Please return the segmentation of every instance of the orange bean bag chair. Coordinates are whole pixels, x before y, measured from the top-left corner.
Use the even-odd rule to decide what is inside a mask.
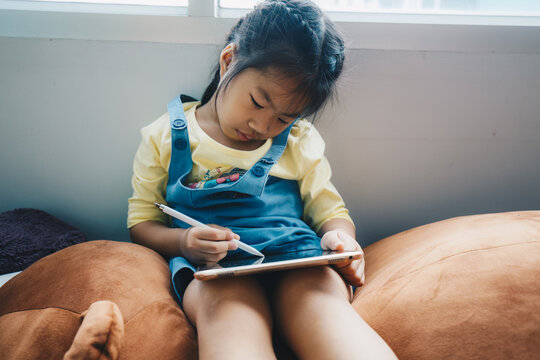
[[[358,312],[389,344],[400,359],[428,360],[439,359],[521,359],[538,359],[540,355],[540,211],[530,211],[460,217],[423,226],[406,231],[374,243],[365,249],[366,271],[366,284],[355,293],[353,305]]]
[[[63,359],[76,360],[89,359],[197,359],[197,338],[194,330],[174,299],[171,291],[169,267],[162,257],[150,249],[131,243],[108,241],[91,241],[69,247],[41,259],[0,287],[0,359]],[[103,330],[110,330],[110,334],[103,336]]]
[[[366,285],[356,290],[353,305],[358,312],[390,345],[400,359],[537,359],[540,346],[540,211],[530,211],[461,217],[418,227],[382,240],[366,248]],[[109,241],[93,241],[70,247],[41,259],[0,288],[0,353],[2,358],[13,359],[194,359],[198,358],[196,333],[173,298],[167,263],[155,252],[134,244]]]

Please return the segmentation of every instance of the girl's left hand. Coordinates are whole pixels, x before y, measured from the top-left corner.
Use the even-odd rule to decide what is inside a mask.
[[[362,250],[360,246],[356,240],[344,231],[336,230],[331,230],[324,234],[321,240],[321,246],[323,250]],[[365,264],[363,256],[361,259],[351,261],[343,264],[333,265],[348,284],[359,287],[364,284],[365,277],[364,270]]]

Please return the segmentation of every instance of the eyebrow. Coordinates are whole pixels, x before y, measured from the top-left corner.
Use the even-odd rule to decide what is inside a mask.
[[[270,105],[273,109],[277,109],[276,108],[270,97],[266,91],[262,88],[260,87],[255,88],[260,92],[265,99]],[[298,113],[282,113],[284,116],[293,118],[297,118],[301,115]]]

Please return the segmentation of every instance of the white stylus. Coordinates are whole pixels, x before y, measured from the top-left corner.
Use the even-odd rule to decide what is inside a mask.
[[[153,204],[160,209],[165,213],[192,226],[199,227],[211,228],[211,227],[192,218],[188,216],[165,205],[157,203]],[[260,252],[254,248],[238,240],[234,239],[237,244],[239,248],[249,253],[257,256],[264,257],[264,255]]]

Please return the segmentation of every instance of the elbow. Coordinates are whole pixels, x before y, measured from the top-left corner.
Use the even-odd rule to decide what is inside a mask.
[[[129,229],[129,233],[131,242],[140,245],[142,245],[140,240],[139,232],[137,228],[137,225],[135,225],[130,228]]]

